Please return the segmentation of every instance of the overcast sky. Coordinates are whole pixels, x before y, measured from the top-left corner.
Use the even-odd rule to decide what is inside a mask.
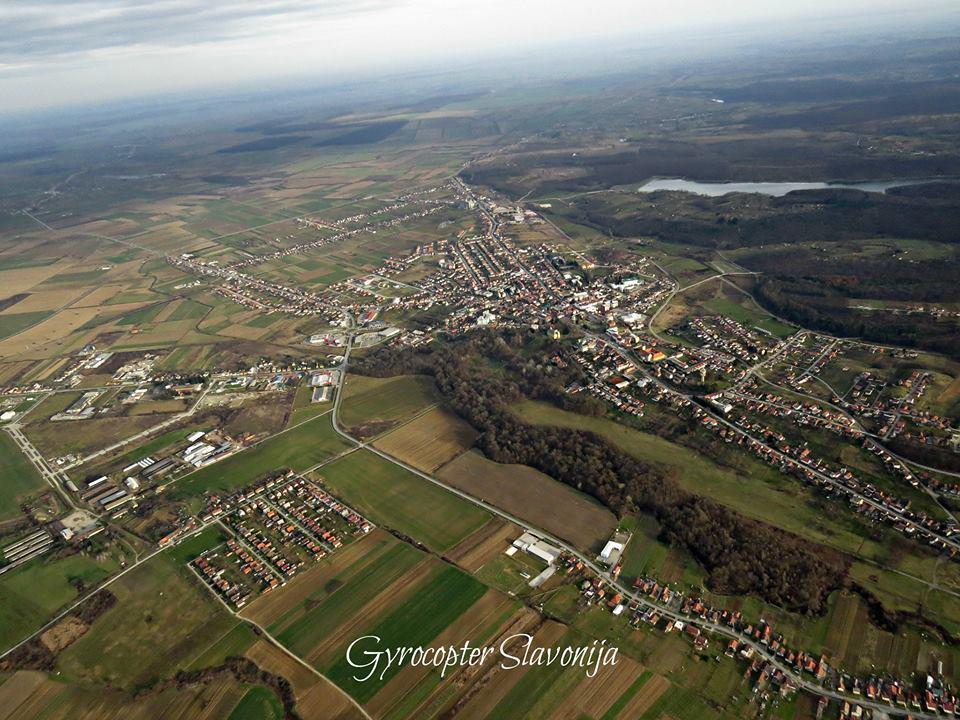
[[[519,52],[526,47],[635,32],[638,43],[650,36],[664,37],[697,26],[728,26],[769,21],[819,20],[826,26],[839,14],[874,18],[884,14],[915,18],[921,8],[950,9],[956,0],[371,0],[0,0],[0,111],[13,111],[209,87],[232,87],[264,82],[276,77],[349,78],[351,74],[381,69],[400,69],[430,62],[447,65],[451,58]]]

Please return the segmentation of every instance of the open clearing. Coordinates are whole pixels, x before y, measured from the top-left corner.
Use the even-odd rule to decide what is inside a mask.
[[[86,555],[75,554],[64,557],[43,556],[30,561],[0,576],[0,647],[5,648],[22,639],[41,626],[60,608],[79,597],[74,583],[80,581],[88,588],[100,582],[119,567],[117,562],[112,558],[100,562]]]
[[[580,549],[595,550],[609,537],[618,522],[612,512],[575,490],[528,466],[500,464],[489,460],[478,451],[467,451],[438,471],[437,477],[446,483],[494,505],[569,542]]]

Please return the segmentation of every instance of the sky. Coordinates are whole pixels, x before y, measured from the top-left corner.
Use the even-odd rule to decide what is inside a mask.
[[[0,0],[0,114],[67,105],[104,103],[120,99],[211,88],[247,88],[289,79],[344,80],[370,73],[429,67],[446,67],[460,59],[521,55],[528,49],[594,40],[612,36],[635,38],[639,45],[651,38],[683,38],[684,34],[772,22],[781,28],[812,23],[829,27],[837,17],[905,18],[957,9],[953,0],[559,0]]]

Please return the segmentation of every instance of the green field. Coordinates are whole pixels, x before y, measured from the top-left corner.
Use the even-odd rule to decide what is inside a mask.
[[[196,497],[208,491],[229,491],[249,484],[262,475],[283,468],[303,471],[350,447],[348,443],[336,434],[327,415],[309,421],[273,436],[224,460],[187,475],[176,483],[174,493],[177,498]]]
[[[381,638],[380,647],[387,648],[426,646],[478,600],[486,591],[486,587],[468,575],[453,566],[444,566],[421,585],[415,595],[391,611],[373,626],[362,631],[362,635],[373,635]],[[384,673],[382,680],[379,674],[366,682],[359,682],[353,678],[359,671],[349,665],[345,655],[341,655],[335,663],[324,671],[326,675],[360,702],[365,702],[374,696],[402,668],[394,665]]]
[[[256,686],[250,688],[230,714],[228,720],[283,720],[284,712],[282,704],[275,694],[266,687]]]
[[[636,694],[643,685],[651,678],[653,673],[646,669],[632,684],[610,707],[600,720],[615,720],[619,714],[627,704]]]
[[[185,300],[169,315],[168,321],[175,321],[191,319],[200,319],[211,309],[195,301]]]
[[[166,553],[175,563],[182,564],[189,562],[198,556],[205,550],[215,547],[227,539],[227,533],[218,525],[212,525],[189,537],[166,551]]]
[[[628,578],[647,575],[652,576],[658,576],[670,553],[670,548],[655,538],[659,530],[655,519],[648,517],[628,518],[624,525],[631,526],[633,535],[622,556],[623,567],[622,572]]]
[[[45,486],[44,481],[32,464],[21,452],[12,438],[4,432],[0,432],[0,520],[19,515],[19,499]]]
[[[447,550],[488,521],[491,515],[472,504],[367,450],[360,450],[336,461],[320,471],[323,480],[334,492],[378,524],[392,528],[410,536],[437,551]]]
[[[6,315],[0,315],[0,340],[16,334],[52,315],[52,311],[39,311],[37,312],[18,313]]]
[[[288,423],[291,427],[318,415],[325,413],[331,410],[332,406],[332,402],[324,402],[312,403],[312,396],[314,388],[310,387],[309,383],[304,382],[297,389],[294,398],[293,406]]]
[[[531,578],[536,576],[547,567],[544,561],[525,553],[517,553],[512,557],[500,552],[475,573],[476,577],[487,584],[516,596],[521,596],[529,589],[528,584]],[[521,573],[526,573],[528,577],[524,577]]]
[[[712,299],[703,303],[703,306],[709,310],[733,319],[748,327],[757,326],[766,330],[775,336],[781,338],[790,337],[797,329],[777,320],[764,313],[746,306],[747,299],[742,302],[728,298],[721,297]]]
[[[54,615],[60,608],[77,599],[78,593],[74,585],[78,581],[89,587],[101,582],[120,567],[113,558],[99,563],[89,556],[76,554],[56,559],[45,557],[38,558],[0,576],[0,648],[6,648],[38,629]]]
[[[119,598],[117,604],[96,620],[90,630],[60,655],[59,666],[67,677],[94,679],[127,689],[144,685],[186,667],[232,629],[239,622],[221,606],[189,570],[164,553],[151,559],[112,584],[109,589]]]
[[[548,665],[533,666],[527,670],[517,684],[513,686],[487,716],[484,720],[511,720],[515,718],[549,718],[558,705],[565,699],[584,678],[584,669],[577,667],[566,667],[559,663]],[[576,647],[589,645],[588,639],[576,631],[568,630],[552,647]]]
[[[345,386],[340,418],[343,425],[349,427],[374,422],[394,422],[408,417],[439,400],[432,378],[420,376],[400,376],[389,378],[376,378],[364,376],[349,375]]]

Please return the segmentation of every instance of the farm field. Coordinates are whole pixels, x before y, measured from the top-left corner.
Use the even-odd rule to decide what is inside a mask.
[[[310,582],[311,592],[305,596],[294,596],[294,604],[267,627],[276,638],[296,654],[311,662],[330,651],[330,645],[341,628],[355,621],[362,607],[372,612],[400,591],[409,592],[410,585],[428,567],[429,562],[422,553],[405,544],[395,541],[378,546],[369,558],[364,558],[352,565],[342,568],[319,587]],[[264,613],[262,609],[258,611],[254,605],[245,615],[254,617]],[[285,608],[291,602],[283,600]]]
[[[135,694],[109,688],[64,683],[47,677],[43,672],[19,671],[0,684],[0,717],[21,720],[170,720],[188,717],[200,720],[219,720],[226,719],[249,690],[231,677],[218,678],[209,682],[180,688],[173,687],[156,690],[148,690]]]
[[[446,558],[452,561],[469,572],[475,572],[506,549],[523,531],[520,527],[497,516],[493,516],[487,523],[453,547],[445,554]]]
[[[231,712],[227,720],[282,720],[284,713],[283,707],[280,701],[272,691],[262,686],[253,686],[246,692]]]
[[[488,513],[438,486],[365,449],[350,454],[321,469],[316,475],[339,497],[362,512],[377,524],[397,530],[439,552],[449,549],[483,525],[491,517]]]
[[[399,544],[399,540],[380,529],[376,529],[368,535],[323,559],[288,583],[281,592],[265,594],[258,597],[241,611],[241,615],[278,632],[305,614],[316,602],[343,585],[351,577],[388,550]]]
[[[349,448],[348,444],[336,434],[328,416],[320,416],[312,419],[268,438],[221,461],[200,469],[178,480],[172,489],[175,497],[196,498],[211,490],[228,491],[248,484],[266,473],[286,467],[298,471],[303,471]]]
[[[13,439],[4,432],[0,432],[0,521],[19,515],[19,500],[25,496],[46,487],[45,482],[29,460],[19,449]]]
[[[625,577],[647,576],[654,577],[670,583],[682,583],[690,587],[699,587],[703,584],[704,572],[691,557],[680,550],[670,547],[657,538],[660,530],[658,523],[651,517],[635,517],[627,516],[621,523],[621,527],[630,531],[632,536],[623,554],[623,573]]]
[[[462,454],[439,470],[437,477],[448,484],[486,501],[582,549],[594,551],[608,539],[617,522],[614,514],[590,498],[528,466],[499,464],[489,460],[478,451],[472,450]]]
[[[404,667],[368,701],[364,707],[376,717],[413,719],[430,716],[471,690],[474,685],[482,682],[483,673],[494,665],[494,661],[490,659],[484,664],[471,668],[450,668],[442,678],[440,669],[432,667]],[[535,625],[536,614],[499,592],[487,590],[482,596],[427,644],[428,647],[461,646],[466,639],[475,647],[481,645],[496,646],[501,639]]]
[[[369,437],[380,433],[439,400],[439,396],[431,378],[419,376],[400,376],[388,378],[379,378],[356,375],[347,375],[340,415],[340,419],[344,426],[350,429],[350,434],[361,437]]]
[[[263,670],[284,678],[290,682],[296,697],[296,710],[305,720],[316,717],[332,720],[363,720],[364,716],[359,708],[340,690],[328,680],[322,678],[299,663],[267,640],[259,640],[245,652],[245,656]]]
[[[486,587],[468,575],[453,567],[440,565],[421,575],[414,590],[408,598],[397,602],[379,618],[367,618],[358,632],[348,639],[348,644],[356,636],[371,635],[381,638],[382,647],[407,647],[426,646],[452,623],[459,620],[464,613],[487,592]],[[325,669],[327,676],[361,702],[367,702],[402,668],[394,666],[366,682],[359,682],[355,679],[356,669],[348,664],[342,647]]]
[[[477,434],[471,426],[448,411],[438,408],[434,408],[380,437],[373,444],[379,449],[424,472],[433,472],[473,445]]]

